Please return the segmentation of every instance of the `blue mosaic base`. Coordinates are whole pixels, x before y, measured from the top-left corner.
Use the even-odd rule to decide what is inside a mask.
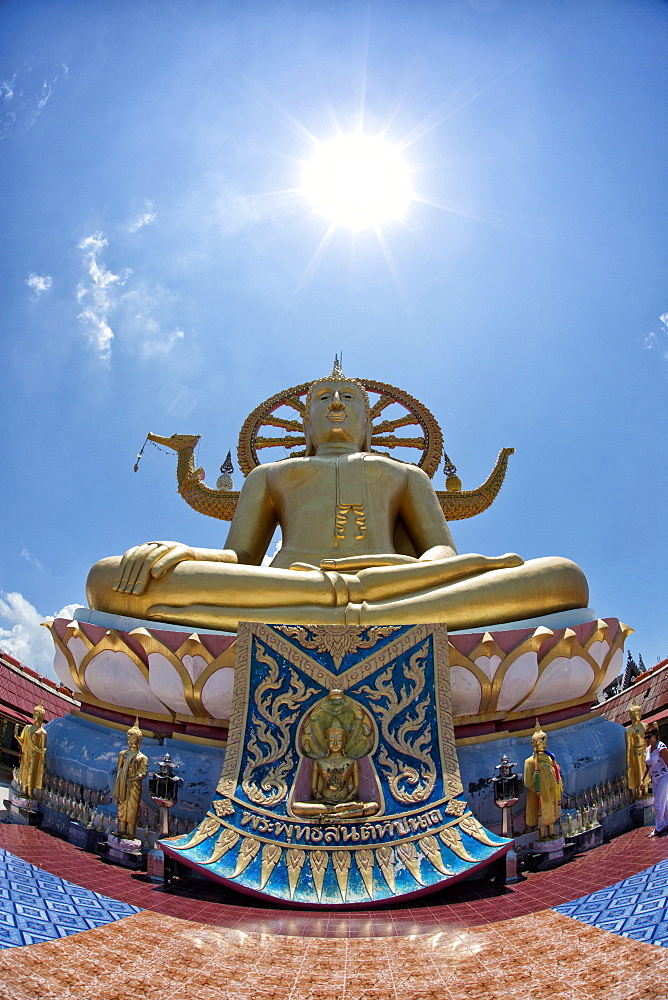
[[[556,911],[580,921],[610,931],[619,935],[659,946],[668,947],[668,859],[609,887],[566,904],[555,907]]]
[[[372,906],[438,889],[503,856],[512,843],[486,830],[471,813],[463,796],[452,722],[446,627],[426,624],[319,632],[318,627],[239,623],[233,699],[225,762],[212,807],[195,832],[159,841],[165,853],[189,865],[204,876],[249,893],[300,906]],[[366,744],[358,743],[359,779],[355,794],[376,810],[368,813],[307,812],[324,804],[311,799],[312,763],[325,746],[305,753],[300,733],[317,711],[336,711],[322,708],[338,690],[367,727]]]
[[[0,848],[0,948],[9,948],[40,943],[101,926],[140,911],[139,908],[77,886],[24,861]]]

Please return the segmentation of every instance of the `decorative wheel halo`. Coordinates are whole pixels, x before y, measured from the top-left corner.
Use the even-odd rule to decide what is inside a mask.
[[[443,451],[443,442],[441,430],[434,416],[423,404],[403,390],[382,382],[360,378],[354,378],[370,394],[370,415],[373,425],[370,452],[405,461],[386,450],[403,449],[419,450],[421,454],[419,460],[411,463],[421,468],[431,477],[436,473]],[[308,382],[279,392],[263,402],[249,414],[240,432],[237,454],[240,468],[245,477],[261,463],[257,452],[266,449],[285,449],[289,454],[280,457],[300,457],[304,455],[305,443],[302,421],[305,410],[305,398],[312,384]],[[420,436],[400,437],[394,433],[402,427],[420,427]],[[285,437],[267,436],[262,433],[263,428],[278,428],[285,432]],[[283,407],[296,411],[297,419],[276,412]],[[383,412],[391,407],[394,411],[381,420]]]

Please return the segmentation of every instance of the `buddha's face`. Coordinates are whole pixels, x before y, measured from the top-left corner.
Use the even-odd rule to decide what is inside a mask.
[[[133,750],[138,749],[140,745],[140,738],[135,734],[131,733],[127,735],[128,747]]]
[[[305,424],[314,452],[322,443],[333,442],[351,442],[361,449],[366,441],[368,421],[364,397],[361,388],[345,381],[327,380],[318,384],[312,394],[309,412]]]
[[[326,740],[329,753],[338,755],[343,754],[345,739],[345,734],[335,730],[326,733]]]
[[[537,735],[532,738],[533,749],[538,752],[543,752],[546,750],[547,742],[547,737],[543,735]]]

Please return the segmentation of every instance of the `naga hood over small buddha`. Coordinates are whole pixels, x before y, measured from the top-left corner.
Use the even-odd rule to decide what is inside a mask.
[[[310,384],[303,407],[303,454],[252,468],[239,495],[224,549],[198,549],[176,542],[152,541],[133,547],[123,555],[104,559],[93,566],[86,585],[89,604],[92,609],[150,620],[235,631],[240,620],[300,624],[387,624],[445,622],[452,630],[506,622],[587,606],[588,587],[581,569],[567,558],[551,557],[526,561],[511,553],[495,557],[476,554],[458,555],[438,496],[428,475],[420,468],[372,450],[373,420],[368,396],[362,382],[346,377],[337,361],[330,375]],[[277,526],[282,530],[282,546],[268,567],[261,565]]]

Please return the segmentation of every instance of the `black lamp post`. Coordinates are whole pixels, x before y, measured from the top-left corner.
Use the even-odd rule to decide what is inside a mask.
[[[169,822],[168,811],[176,802],[178,798],[178,787],[184,780],[175,774],[178,765],[173,764],[169,753],[165,753],[158,765],[158,771],[149,774],[149,792],[153,802],[160,808],[160,839],[169,836]],[[163,881],[165,877],[165,859],[163,851],[156,845],[149,854],[147,860],[147,869],[149,877],[152,881]]]
[[[500,773],[493,779],[494,801],[497,806],[502,809],[502,836],[509,838],[514,837],[511,809],[518,801],[522,792],[522,778],[512,772],[517,763],[511,763],[505,753],[499,764],[494,767]]]
[[[168,819],[168,811],[176,802],[178,798],[178,787],[184,780],[175,774],[179,766],[172,763],[170,754],[166,752],[158,765],[159,770],[149,775],[149,793],[154,803],[160,808],[161,816],[161,827],[160,838],[169,836]]]
[[[514,837],[512,817],[512,808],[518,801],[522,792],[523,784],[521,776],[512,772],[517,763],[511,762],[505,753],[499,764],[494,767],[500,773],[493,780],[494,801],[497,806],[502,809],[502,836],[510,839]],[[512,846],[506,857],[506,882],[516,882],[522,878],[519,871],[517,854]]]

